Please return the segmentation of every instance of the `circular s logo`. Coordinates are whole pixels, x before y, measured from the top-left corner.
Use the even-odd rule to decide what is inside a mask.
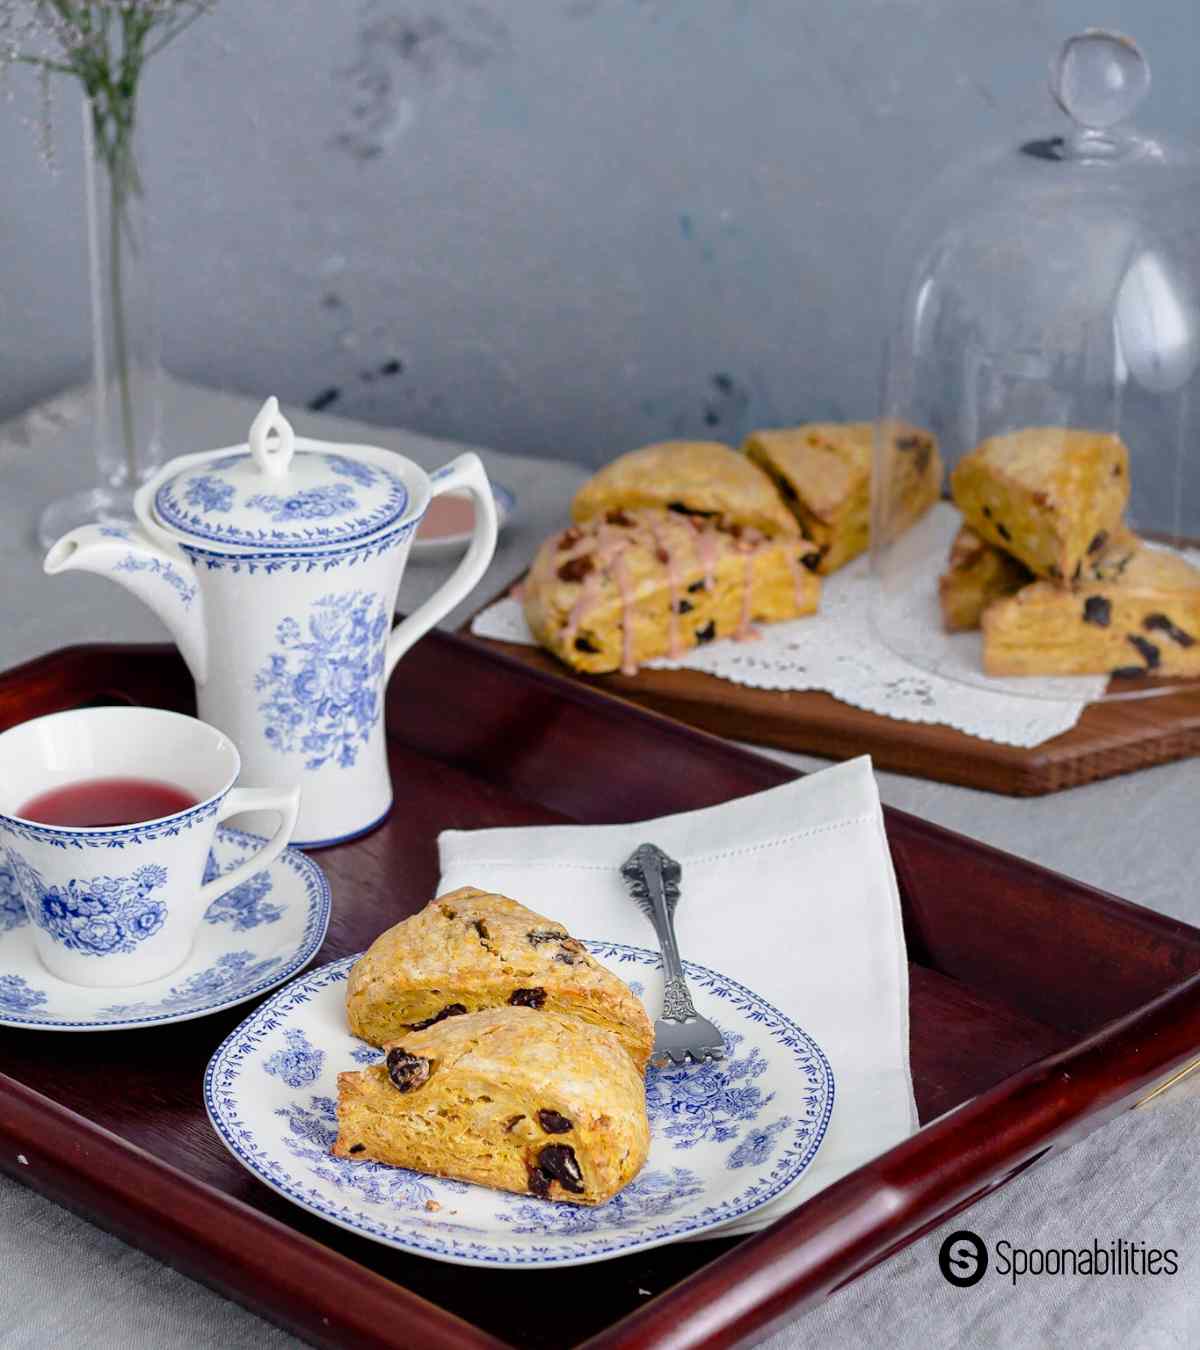
[[[957,1287],[964,1288],[974,1286],[983,1278],[989,1264],[989,1255],[987,1247],[978,1235],[968,1230],[959,1230],[946,1237],[939,1250],[938,1261],[942,1274],[947,1281]]]

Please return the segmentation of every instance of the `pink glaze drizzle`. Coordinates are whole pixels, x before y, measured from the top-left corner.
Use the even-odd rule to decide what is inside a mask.
[[[668,583],[668,601],[669,605],[668,624],[668,646],[670,658],[675,659],[682,655],[683,650],[679,635],[679,627],[677,607],[678,591],[678,579],[675,564],[675,560],[669,545],[662,536],[658,526],[652,522],[650,527],[656,556],[662,555]]]

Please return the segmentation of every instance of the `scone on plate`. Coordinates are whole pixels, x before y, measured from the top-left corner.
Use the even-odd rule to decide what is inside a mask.
[[[501,895],[466,886],[435,899],[420,912],[383,932],[353,966],[348,981],[346,1005],[350,1031],[376,1046],[484,1010],[509,1007],[570,1014],[592,1027],[615,1035],[628,1052],[639,1072],[644,1070],[653,1046],[653,1028],[643,1006],[624,982],[594,959],[562,926]]]
[[[984,609],[994,600],[1014,594],[1034,578],[1023,564],[984,540],[965,524],[959,530],[952,543],[946,570],[939,578],[939,600],[945,631],[952,632],[978,629]]]
[[[1034,427],[985,440],[961,460],[951,474],[952,495],[965,520],[979,536],[1020,560],[1038,576],[1057,582],[1079,581],[1089,553],[1096,554],[1119,525],[1129,496],[1128,452],[1122,441],[1112,434],[1060,427]]]
[[[591,521],[615,511],[650,507],[709,520],[726,527],[739,526],[767,535],[797,536],[799,527],[764,473],[735,450],[716,442],[669,441],[640,448],[619,457],[600,470],[580,488],[572,503],[572,519],[578,522]]]
[[[543,1198],[593,1206],[610,1199],[636,1175],[646,1160],[650,1139],[643,1077],[616,1034],[568,1015],[524,1007],[500,1007],[446,1019],[387,1045],[383,1064],[338,1076],[336,1156],[384,1163]]]
[[[1101,548],[1087,569],[1097,578],[1069,588],[1041,580],[990,604],[982,616],[985,671],[992,675],[1047,675],[1112,674],[1118,676],[1194,676],[1200,673],[1200,571],[1177,555],[1150,547],[1120,528],[1112,542]]]
[[[821,550],[817,571],[827,575],[863,552],[869,544],[871,510],[870,493],[876,424],[871,422],[850,423],[812,423],[790,428],[755,431],[745,442],[745,455],[768,473],[794,513],[804,533]],[[935,437],[927,431],[903,424],[892,425],[888,491],[891,504],[887,523],[893,536],[907,529],[937,500],[941,492],[943,468]]]
[[[717,638],[752,636],[754,623],[792,619],[817,610],[821,583],[810,569],[816,561],[815,547],[794,535],[766,537],[754,528],[661,509],[623,508],[571,527],[543,543],[523,586],[525,616],[535,638],[570,667],[587,673],[634,672],[639,665],[658,657],[677,657],[687,650]]]

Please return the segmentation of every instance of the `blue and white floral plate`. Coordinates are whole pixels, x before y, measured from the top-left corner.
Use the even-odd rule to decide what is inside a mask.
[[[320,867],[304,854],[287,848],[270,866],[210,904],[189,960],[170,975],[157,981],[124,988],[93,989],[68,983],[49,974],[36,955],[27,916],[10,870],[0,863],[0,1025],[63,1031],[114,1030],[190,1020],[236,1005],[284,982],[307,964],[323,942],[330,917],[330,890]],[[263,843],[259,837],[220,825],[217,832],[204,881],[233,868]]]
[[[402,1250],[459,1264],[515,1268],[588,1263],[689,1237],[740,1218],[792,1185],[812,1162],[828,1126],[835,1092],[829,1062],[810,1036],[754,993],[705,967],[687,963],[688,978],[707,1015],[717,1022],[726,1037],[727,1059],[698,1069],[649,1070],[646,1089],[652,1132],[650,1156],[642,1172],[613,1200],[598,1208],[542,1201],[381,1165],[332,1157],[338,1072],[379,1061],[379,1053],[347,1032],[343,997],[353,955],[306,973],[257,1008],[222,1044],[208,1065],[204,1086],[206,1108],[221,1141],[255,1176],[303,1208],[349,1230]],[[661,1002],[660,958],[656,952],[607,942],[588,942],[590,953],[616,967],[652,1008]]]

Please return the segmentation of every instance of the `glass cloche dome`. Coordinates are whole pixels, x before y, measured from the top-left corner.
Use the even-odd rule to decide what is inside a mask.
[[[1200,685],[1200,550],[1200,459],[1200,154],[1140,133],[1129,120],[1149,87],[1149,68],[1135,43],[1116,33],[1090,30],[1067,41],[1052,68],[1051,90],[1068,121],[1057,133],[987,153],[945,174],[901,230],[889,266],[888,343],[873,485],[874,626],[887,645],[917,667],[984,688],[1054,699],[1132,698]],[[938,470],[945,468],[943,499],[920,515],[915,485]]]

